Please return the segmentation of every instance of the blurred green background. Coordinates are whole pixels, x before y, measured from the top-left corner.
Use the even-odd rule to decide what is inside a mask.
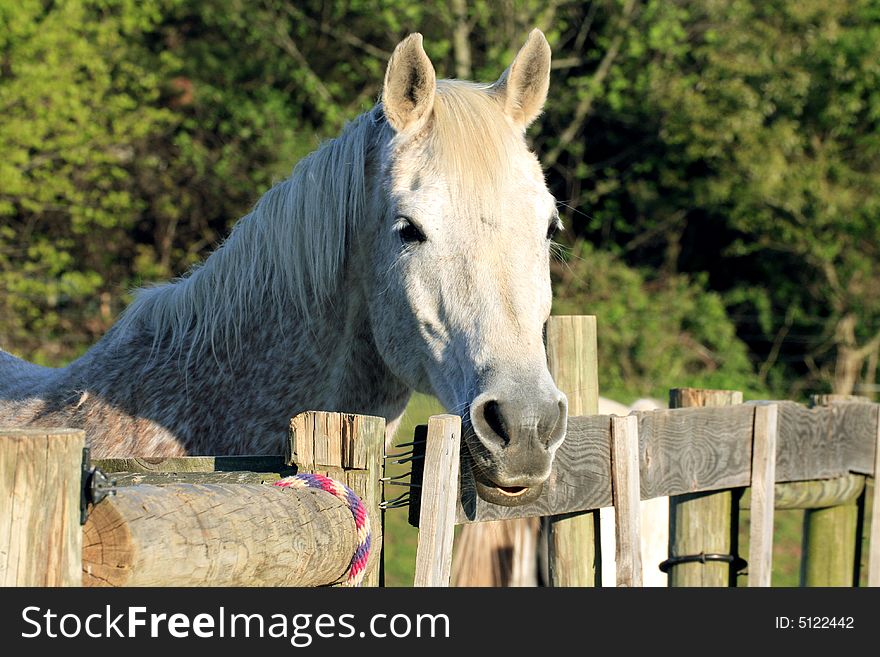
[[[0,348],[44,365],[64,365],[96,341],[130,300],[131,288],[180,275],[209,252],[270,185],[288,175],[297,160],[377,101],[388,57],[398,40],[418,30],[440,76],[493,81],[499,76],[533,27],[544,30],[554,51],[550,96],[544,113],[528,131],[566,226],[552,264],[556,313],[598,315],[601,393],[626,403],[643,396],[664,397],[672,385],[741,389],[750,397],[805,399],[809,393],[876,394],[880,339],[880,3],[875,0],[649,0],[448,2],[264,0],[0,0]],[[388,540],[406,562],[412,547],[403,530]],[[430,401],[418,397],[406,417],[424,422]],[[406,583],[405,566],[389,565],[389,582]]]

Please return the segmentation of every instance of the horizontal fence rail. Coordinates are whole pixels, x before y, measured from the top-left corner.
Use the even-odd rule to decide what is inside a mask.
[[[752,470],[752,447],[756,405],[765,402],[752,402],[728,407],[667,409],[634,413],[638,420],[640,489],[641,499],[750,486]],[[773,401],[778,407],[775,475],[777,483],[833,479],[855,474],[873,475],[879,404],[851,403],[812,408],[788,401]],[[503,507],[478,498],[468,472],[463,472],[456,518],[457,524],[568,513],[612,506],[611,449],[611,415],[569,417],[568,434],[557,454],[551,474],[539,499],[529,504],[517,507]],[[413,493],[410,518],[414,525],[418,520],[418,494]]]

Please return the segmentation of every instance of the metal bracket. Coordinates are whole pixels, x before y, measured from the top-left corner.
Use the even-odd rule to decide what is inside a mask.
[[[88,509],[89,505],[95,506],[108,496],[116,494],[116,480],[110,478],[98,468],[90,466],[90,450],[87,446],[83,451],[81,475],[80,524],[84,525],[88,517]]]
[[[731,564],[735,572],[738,573],[747,567],[747,562],[739,556],[728,554],[706,553],[702,553],[695,555],[672,556],[659,565],[659,569],[666,574],[674,566],[685,563],[698,563],[705,564],[711,562],[722,562]]]

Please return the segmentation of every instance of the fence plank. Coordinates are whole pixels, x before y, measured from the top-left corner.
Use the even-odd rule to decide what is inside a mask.
[[[82,581],[81,555],[82,547],[82,532],[80,526],[80,507],[81,469],[85,436],[81,430],[65,429],[0,429],[0,503],[4,509],[0,516],[0,586],[80,586]]]
[[[749,486],[751,475],[751,449],[754,406],[745,404],[730,407],[670,409],[635,413],[639,419],[641,494],[643,500],[662,496]],[[872,445],[878,420],[878,404],[855,403],[809,409],[793,402],[780,401],[778,405],[776,478],[779,483],[844,477],[852,473],[872,475],[874,466],[874,449]],[[463,489],[457,516],[458,523],[568,513],[611,506],[610,451],[610,416],[570,417],[567,436],[557,454],[552,472],[540,499],[520,507],[502,507],[480,500],[471,490]]]
[[[614,504],[616,516],[616,584],[621,587],[642,587],[642,562],[641,555],[639,461],[638,421],[634,415],[623,417],[612,416],[611,430],[612,434],[612,480]]]
[[[870,525],[869,556],[867,585],[873,587],[880,587],[880,482],[880,445],[880,416],[878,416],[875,431],[873,482],[872,509]]]
[[[598,410],[598,384],[597,325],[595,316],[551,316],[547,322],[546,333],[548,366],[556,384],[567,397],[569,416],[595,414]],[[548,577],[551,586],[594,586],[601,582],[601,554],[597,545],[599,527],[597,511],[550,515],[545,525],[548,544]],[[565,449],[559,448],[565,459],[578,457]]]
[[[236,472],[242,471],[259,473],[286,471],[290,469],[281,455],[260,456],[203,456],[181,457],[139,457],[92,459],[91,465],[99,468],[106,473],[124,472],[130,473],[193,473]]]
[[[771,586],[774,511],[776,448],[778,408],[776,404],[756,407],[755,414],[752,465],[749,562],[748,586],[753,587],[767,587]]]
[[[639,430],[642,453],[642,498],[701,491],[720,490],[749,484],[751,469],[751,448],[754,411],[752,407],[740,405],[730,407],[676,408],[639,414],[640,425]]]
[[[873,435],[880,420],[880,404],[874,403],[868,404],[839,404],[830,408],[836,415],[836,426],[833,433],[835,438],[845,435],[849,436],[844,445],[843,465],[853,472],[865,475],[873,475],[876,479],[875,448],[871,440],[861,440],[860,437]]]
[[[437,415],[429,419],[425,452],[425,461],[436,465],[423,473],[421,485],[419,530],[414,581],[414,586],[421,587],[449,586],[451,572],[455,511],[455,505],[458,495],[459,463],[461,432],[461,421],[458,415]]]

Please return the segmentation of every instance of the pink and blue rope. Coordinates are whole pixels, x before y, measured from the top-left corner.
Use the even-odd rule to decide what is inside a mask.
[[[357,547],[348,569],[348,577],[344,585],[351,587],[360,587],[364,578],[371,547],[371,531],[369,517],[362,501],[349,487],[340,482],[325,476],[317,474],[304,473],[284,478],[274,483],[274,486],[296,488],[313,488],[323,490],[332,494],[345,503],[352,514],[355,522],[358,540]]]

